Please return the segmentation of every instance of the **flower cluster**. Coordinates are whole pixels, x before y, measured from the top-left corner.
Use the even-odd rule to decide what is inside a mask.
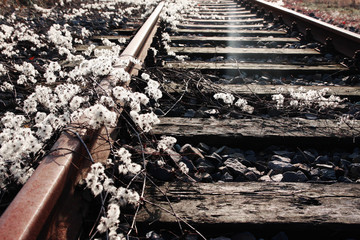
[[[116,114],[116,113],[109,110],[104,106],[100,104],[95,104],[95,105],[85,109],[83,112],[84,116],[88,119],[87,125],[91,128],[96,129],[102,126],[103,125],[107,127],[115,127],[117,119]]]
[[[303,88],[301,86],[298,90],[290,89],[290,98],[291,96],[290,106],[295,107],[293,108],[303,109],[307,107],[311,107],[314,106],[319,108],[320,109],[329,109],[327,108],[333,109],[339,107],[340,103],[346,100],[347,99],[341,99],[341,98],[337,96],[331,95],[327,98],[324,96],[329,92],[329,88],[324,88],[318,91],[314,90],[309,90],[307,91]]]
[[[61,72],[61,68],[60,64],[57,63],[59,62],[50,62],[46,67],[46,71],[44,75],[45,78],[47,83],[50,84],[55,82],[57,78],[56,76],[56,72],[57,73],[63,76],[63,74],[65,73]]]
[[[99,195],[104,189],[102,182],[103,183],[106,177],[105,172],[104,173],[105,169],[104,166],[100,163],[94,163],[91,167],[91,169],[86,178],[85,179],[85,180],[87,187],[91,189],[91,190],[95,197],[96,196]]]
[[[67,49],[71,49],[73,48],[72,41],[73,39],[70,32],[67,29],[68,25],[67,24],[63,26],[62,26],[58,24],[54,24],[54,25],[50,27],[49,31],[47,32],[48,38],[55,46],[59,48],[62,47]]]
[[[15,64],[14,66],[16,70],[22,73],[19,77],[16,83],[20,85],[27,84],[29,80],[32,83],[36,83],[37,81],[35,78],[38,73],[38,72],[31,63],[25,62],[24,61],[22,65],[19,65]]]
[[[168,149],[174,148],[173,147],[177,141],[177,139],[173,137],[169,136],[162,136],[160,141],[158,143],[157,148],[159,152],[161,150],[166,151]]]
[[[317,108],[321,110],[328,109],[333,109],[341,106],[339,104],[343,102],[347,99],[342,99],[338,96],[330,95],[329,97],[325,97],[329,90],[328,88],[324,88],[320,90],[310,90],[306,91],[302,86],[296,90],[292,89],[289,90],[290,97],[289,101],[289,105],[294,108],[301,110],[313,107]],[[280,93],[278,94],[272,95],[272,100],[276,101],[276,105],[277,109],[284,108],[285,97]]]
[[[135,124],[136,124],[145,132],[149,132],[152,128],[152,126],[160,123],[160,121],[157,116],[157,115],[152,112],[151,113],[139,114],[139,113],[135,111],[131,111],[130,114],[131,117]]]
[[[272,95],[272,100],[275,101],[276,101],[276,107],[277,109],[281,109],[284,105],[284,99],[285,99],[283,95],[281,93],[279,94]]]
[[[171,40],[169,34],[165,32],[166,33],[162,33],[162,43],[169,56],[176,56],[175,52],[171,51],[171,48],[169,44],[167,43],[171,42]]]
[[[118,168],[120,174],[126,175],[129,173],[133,174],[137,174],[141,169],[141,167],[139,164],[131,162],[131,154],[124,148],[120,148],[115,154],[115,156],[120,158],[120,161],[121,163]]]
[[[122,239],[124,238],[123,234],[117,232],[119,222],[120,212],[121,214],[120,207],[130,204],[135,205],[139,203],[140,197],[138,193],[132,190],[126,188],[120,187],[118,188],[114,186],[114,182],[106,175],[104,166],[100,163],[94,163],[91,167],[90,171],[85,179],[86,187],[90,189],[92,193],[96,196],[100,195],[104,191],[110,194],[111,198],[110,198],[109,202],[105,216],[101,217],[97,230],[102,233],[109,231],[109,239]],[[119,150],[126,155],[127,153],[123,150]]]
[[[147,87],[145,88],[145,92],[149,97],[154,99],[156,101],[162,97],[162,93],[160,89],[159,88],[160,85],[159,82],[152,80],[148,74],[144,73],[141,76],[143,79],[147,81]]]
[[[218,100],[220,99],[224,101],[225,104],[232,105],[234,100],[235,100],[235,98],[232,94],[228,93],[215,93],[213,97]]]
[[[234,105],[240,108],[243,112],[248,112],[246,113],[252,114],[255,108],[249,105],[248,104],[247,100],[243,99],[244,98],[239,98],[235,103]],[[228,93],[215,93],[213,97],[218,100],[221,99],[225,104],[232,105],[235,99],[235,98],[232,94]]]
[[[254,107],[253,107],[249,105],[248,104],[247,100],[243,99],[244,98],[240,98],[235,102],[235,106],[239,107],[244,112],[248,112],[246,113],[252,114],[254,110]]]

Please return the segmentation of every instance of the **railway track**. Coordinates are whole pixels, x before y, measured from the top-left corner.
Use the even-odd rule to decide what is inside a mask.
[[[360,188],[357,183],[360,178],[358,139],[360,134],[359,111],[359,62],[360,36],[261,1],[224,1],[198,1],[198,12],[188,14],[174,31],[164,23],[158,24],[158,19],[163,6],[162,2],[133,37],[123,37],[131,40],[120,57],[133,57],[145,62],[145,67],[131,64],[125,69],[138,80],[129,84],[134,89],[145,89],[148,76],[158,81],[163,91],[163,98],[149,103],[161,120],[148,135],[130,126],[129,108],[119,104],[117,113],[119,120],[118,126],[113,128],[103,127],[97,131],[81,128],[86,119],[73,124],[76,133],[69,128],[65,130],[33,175],[3,214],[0,221],[0,235],[7,239],[33,239],[40,238],[69,239],[94,237],[94,223],[88,223],[87,217],[99,223],[99,212],[105,215],[104,199],[89,201],[79,182],[88,174],[91,163],[87,158],[105,165],[114,145],[128,148],[137,163],[142,164],[146,170],[132,178],[116,179],[117,183],[133,184],[141,194],[140,205],[136,205],[135,216],[125,212],[127,224],[117,226],[140,237],[155,229],[147,238],[154,239],[161,228],[163,238],[225,236],[242,239],[251,231],[250,237],[270,238],[279,232],[284,232],[292,239],[324,237],[332,239],[342,239],[359,236],[360,212]],[[162,136],[171,136],[177,138],[177,145],[170,148],[155,148]],[[108,91],[114,88],[113,79],[107,76],[100,84],[99,91]],[[118,40],[118,36],[98,36],[93,39]],[[116,29],[123,33],[136,32],[132,29]],[[159,50],[157,54],[148,50],[150,45]],[[77,51],[84,51],[89,46],[78,46]],[[68,66],[79,64],[67,62]]]

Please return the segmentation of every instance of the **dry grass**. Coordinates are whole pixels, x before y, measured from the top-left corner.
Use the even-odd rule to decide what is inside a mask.
[[[54,6],[57,1],[58,0],[0,0],[0,14],[2,14],[2,15],[10,11],[12,12],[15,8],[23,9],[28,7],[34,4],[36,4],[38,5],[46,8]]]
[[[343,27],[356,32],[360,32],[360,0],[302,0],[281,0],[284,4],[283,6],[308,15],[316,17],[324,21],[338,26]]]
[[[326,5],[330,7],[351,7],[355,8],[360,9],[360,0],[323,0],[306,0],[307,3],[320,4]]]

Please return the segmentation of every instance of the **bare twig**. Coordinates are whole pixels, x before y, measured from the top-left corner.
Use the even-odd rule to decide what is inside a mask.
[[[172,216],[176,217],[174,214],[175,213],[173,213],[167,209],[166,209],[163,207],[155,203],[152,203],[152,202],[145,199],[142,199],[144,203],[145,202],[149,204],[157,207],[168,213],[174,215]],[[202,239],[206,240],[206,238],[197,230],[184,219],[180,217],[178,217],[178,218],[190,228],[198,234]]]

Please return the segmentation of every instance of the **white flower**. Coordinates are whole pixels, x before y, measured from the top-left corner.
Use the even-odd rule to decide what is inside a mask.
[[[166,151],[168,149],[174,148],[173,147],[177,141],[177,139],[173,137],[169,136],[161,136],[161,140],[158,142],[158,146],[157,147],[158,151],[162,150]]]
[[[185,163],[183,162],[179,162],[180,171],[185,174],[188,174],[189,170],[189,169]]]
[[[105,105],[109,107],[114,107],[115,105],[115,104],[112,98],[110,97],[105,96],[101,96],[100,101],[99,100],[100,104],[101,104]]]
[[[130,114],[130,115],[132,119],[144,132],[148,132],[152,129],[152,125],[154,125],[160,123],[160,121],[157,116],[157,115],[152,112],[150,113],[143,114],[139,114],[135,111],[131,111]]]
[[[114,90],[112,92],[114,97],[119,100],[120,104],[124,104],[130,101],[130,98],[131,92],[124,88],[119,86],[116,87],[112,89]]]
[[[254,107],[253,107],[249,105],[248,104],[247,100],[240,98],[235,102],[235,106],[239,107],[240,109],[241,107],[241,110],[250,114],[252,114],[254,110]]]
[[[100,104],[95,104],[95,105],[88,108],[84,110],[84,114],[87,119],[88,117],[88,123],[91,128],[96,129],[103,125],[107,127],[114,127],[116,124],[117,116],[116,118],[116,113],[109,110],[104,106]]]
[[[147,85],[146,89],[145,87],[145,92],[148,96],[152,98],[156,101],[162,97],[162,93],[160,89],[159,88],[160,84],[156,81],[149,79]]]
[[[74,96],[71,101],[69,105],[70,109],[73,111],[78,110],[76,109],[80,108],[80,105],[84,102],[86,101],[85,98],[78,96]]]
[[[272,95],[272,100],[276,101],[277,105],[276,104],[277,109],[279,109],[283,107],[284,105],[284,96],[281,94],[275,94],[277,95]]]
[[[215,93],[213,97],[218,100],[218,99],[222,99],[224,102],[225,103],[231,105],[232,105],[234,100],[235,100],[235,98],[232,94],[228,93]]]

